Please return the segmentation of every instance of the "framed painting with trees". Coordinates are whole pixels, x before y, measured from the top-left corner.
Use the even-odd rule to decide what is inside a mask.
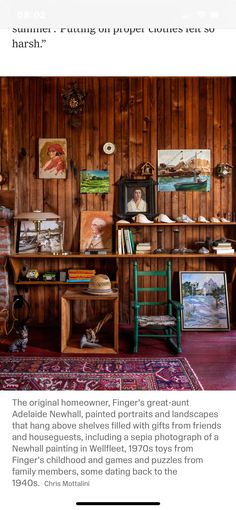
[[[228,298],[226,273],[223,271],[192,271],[186,272],[182,271],[179,276],[180,280],[180,300],[183,305],[183,309],[181,313],[182,325],[182,331],[225,331],[230,329]]]

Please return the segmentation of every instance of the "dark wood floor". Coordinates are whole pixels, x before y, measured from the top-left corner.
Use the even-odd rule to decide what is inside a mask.
[[[184,332],[182,335],[182,352],[179,356],[186,358],[195,372],[205,390],[236,390],[236,328],[228,332]],[[60,356],[60,340],[60,332],[54,329],[42,328],[31,328],[29,332],[29,344],[23,356]],[[132,327],[121,326],[120,331],[120,348],[118,356],[130,356],[164,357],[175,356],[167,344],[160,340],[144,339],[140,342],[138,355],[132,354],[131,350],[132,340]],[[10,341],[9,339],[0,339],[0,355],[9,355],[8,348]],[[18,356],[22,354],[12,354]]]

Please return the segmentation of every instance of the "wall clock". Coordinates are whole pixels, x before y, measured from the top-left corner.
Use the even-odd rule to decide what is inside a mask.
[[[108,155],[110,155],[114,153],[116,148],[114,143],[110,142],[106,142],[103,146],[103,152]]]

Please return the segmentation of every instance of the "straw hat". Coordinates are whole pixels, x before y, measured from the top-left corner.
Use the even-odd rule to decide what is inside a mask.
[[[87,288],[84,292],[95,295],[110,295],[115,294],[117,293],[117,289],[112,289],[111,284],[111,282],[108,276],[103,274],[97,274],[91,278]]]

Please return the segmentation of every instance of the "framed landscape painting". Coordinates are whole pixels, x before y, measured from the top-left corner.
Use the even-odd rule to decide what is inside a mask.
[[[180,300],[184,307],[181,312],[182,326],[182,331],[226,331],[230,329],[230,325],[227,286],[226,273],[222,271],[191,271],[189,272],[180,272]]]
[[[80,193],[86,193],[97,194],[95,193],[101,194],[109,192],[109,173],[107,169],[102,170],[80,170]]]

